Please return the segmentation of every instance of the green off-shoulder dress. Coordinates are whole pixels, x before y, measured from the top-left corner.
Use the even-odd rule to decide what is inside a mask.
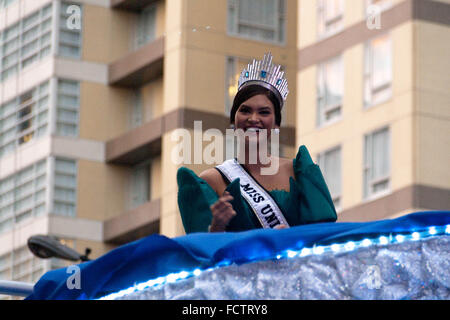
[[[290,191],[280,190],[268,191],[280,208],[290,226],[322,222],[333,222],[337,220],[336,212],[329,191],[319,167],[314,164],[306,147],[301,145],[293,162],[295,179],[290,178]],[[201,232],[207,232],[212,220],[210,206],[218,200],[218,196],[206,181],[197,176],[193,171],[182,166],[177,172],[178,194],[178,204],[182,220],[186,233]],[[226,189],[233,197],[231,203],[237,214],[229,223],[226,230],[234,232],[262,228],[261,224],[243,197],[241,196],[239,178],[229,183]]]

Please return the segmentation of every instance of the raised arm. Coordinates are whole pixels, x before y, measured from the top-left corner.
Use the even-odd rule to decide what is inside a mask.
[[[210,207],[212,214],[212,221],[209,230],[211,232],[221,232],[225,231],[226,227],[231,219],[237,214],[230,202],[234,199],[229,193],[225,191],[226,185],[222,177],[219,172],[215,169],[208,169],[201,173],[199,177],[205,180],[218,195],[219,199],[213,204]]]

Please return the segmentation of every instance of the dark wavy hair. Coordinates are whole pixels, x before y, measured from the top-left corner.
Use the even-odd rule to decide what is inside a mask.
[[[237,111],[239,107],[242,103],[256,95],[261,94],[265,95],[272,103],[274,105],[275,115],[275,122],[277,126],[281,126],[281,110],[279,101],[276,96],[273,92],[259,85],[250,85],[245,87],[238,91],[238,92],[234,98],[233,103],[230,114],[230,123],[233,124],[235,120],[235,116]]]

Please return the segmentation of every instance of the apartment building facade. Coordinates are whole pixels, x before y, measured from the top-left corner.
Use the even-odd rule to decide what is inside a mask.
[[[334,1],[312,1],[300,1],[299,10],[297,101],[297,142],[308,145],[325,176],[338,212],[338,221],[368,221],[396,217],[419,210],[441,210],[450,208],[450,172],[448,168],[450,149],[449,58],[450,48],[449,1],[404,1],[400,0]]]
[[[436,209],[448,204],[449,172],[444,161],[449,149],[448,132],[449,105],[448,80],[448,21],[436,12],[448,12],[450,3],[440,1],[391,1],[382,5],[381,29],[367,29],[365,1],[229,0],[88,0],[70,1],[48,0],[2,0],[0,4],[0,200],[0,279],[34,282],[46,271],[70,263],[55,259],[43,260],[32,256],[26,245],[29,237],[36,234],[54,235],[82,254],[86,247],[92,249],[91,258],[96,258],[117,246],[154,233],[172,237],[185,234],[177,207],[176,171],[182,164],[198,172],[212,166],[204,161],[180,164],[173,161],[173,153],[178,142],[173,138],[178,129],[188,129],[193,138],[212,127],[224,133],[229,126],[228,115],[240,70],[255,57],[261,58],[268,51],[274,55],[274,62],[283,66],[288,77],[290,93],[284,110],[280,139],[282,156],[294,157],[299,146],[304,143],[324,172],[339,211],[339,220],[369,220],[400,215],[418,209]],[[193,121],[201,121],[201,130],[196,128]]]
[[[181,166],[171,161],[175,142],[172,135],[177,129],[186,128],[194,135],[199,134],[193,121],[201,121],[202,131],[215,127],[224,133],[229,126],[228,113],[240,69],[254,57],[261,57],[270,50],[276,63],[284,65],[292,89],[284,117],[280,139],[283,154],[290,157],[295,155],[295,78],[297,54],[297,1],[289,0],[268,1],[254,12],[255,1],[159,0],[136,1],[126,0],[82,0],[78,1],[36,0],[0,1],[1,67],[0,98],[1,113],[0,192],[0,279],[34,282],[46,271],[72,263],[56,259],[45,260],[34,257],[27,248],[27,240],[31,235],[42,234],[53,235],[82,254],[87,247],[93,250],[89,258],[96,258],[117,246],[154,233],[159,233],[171,237],[184,234],[177,206],[176,170]],[[201,162],[185,165],[198,172],[211,165]]]

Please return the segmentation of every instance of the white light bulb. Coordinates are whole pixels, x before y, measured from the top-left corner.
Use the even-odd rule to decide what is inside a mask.
[[[297,252],[292,250],[287,250],[287,256],[290,258],[292,258],[296,256],[297,254]]]
[[[338,252],[340,249],[340,245],[338,244],[335,244],[331,245],[331,250],[334,252]]]
[[[166,276],[167,282],[171,283],[175,282],[178,278],[178,275],[176,274],[170,274]]]
[[[313,253],[319,255],[323,253],[324,252],[324,248],[322,246],[318,246],[314,248],[313,249]]]
[[[310,254],[311,254],[311,249],[307,248],[303,248],[300,253],[300,255],[301,257],[306,256]]]
[[[193,272],[194,276],[199,276],[201,274],[201,270],[199,269],[195,269]]]
[[[355,243],[351,241],[350,241],[346,243],[344,247],[345,247],[346,250],[350,251],[355,249]]]
[[[380,238],[379,236],[379,240],[380,244],[384,245],[387,244],[388,244],[388,238],[384,236],[381,236]]]

